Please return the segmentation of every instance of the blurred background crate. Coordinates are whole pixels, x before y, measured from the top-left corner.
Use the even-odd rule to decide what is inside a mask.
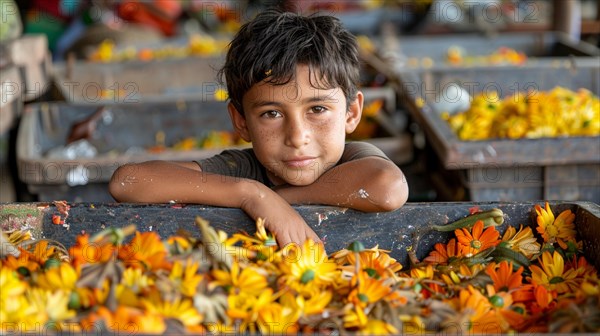
[[[156,61],[135,61],[112,63],[97,63],[82,61],[55,63],[54,79],[55,84],[61,94],[63,99],[68,102],[93,104],[98,103],[123,103],[156,102],[172,100],[216,100],[215,95],[221,87],[216,78],[216,70],[222,65],[223,61],[220,57],[188,57],[176,59],[168,59]]]
[[[32,101],[39,98],[47,92],[51,85],[52,62],[50,53],[48,49],[48,41],[45,35],[41,34],[27,34],[4,43],[1,49],[0,63],[12,64],[18,68],[20,77],[18,83],[23,102]]]
[[[392,62],[394,70],[399,71],[410,69],[432,69],[451,67],[471,67],[506,66],[556,61],[566,57],[587,58],[600,56],[600,49],[594,45],[581,41],[572,41],[567,34],[559,32],[524,32],[522,33],[498,33],[491,36],[470,33],[464,34],[452,34],[440,36],[429,36],[425,39],[421,36],[383,36],[377,39],[375,43],[381,55]]]
[[[436,155],[430,156],[429,169],[437,175],[437,183],[441,189],[464,188],[464,192],[446,190],[447,197],[457,200],[469,199],[473,201],[497,201],[545,199],[578,200],[600,202],[600,136],[523,139],[494,139],[475,141],[460,140],[441,116],[442,113],[467,103],[470,98],[465,96],[465,92],[472,96],[481,92],[497,92],[501,98],[529,90],[546,91],[558,86],[576,91],[580,88],[588,89],[597,96],[600,92],[600,62],[595,58],[591,60],[564,60],[557,63],[530,65],[519,67],[460,68],[432,69],[425,71],[405,71],[399,73],[403,86],[403,104],[408,108],[415,119],[424,129],[428,144]],[[447,95],[448,88],[462,87],[465,91],[455,90]],[[463,105],[458,111],[465,110]]]

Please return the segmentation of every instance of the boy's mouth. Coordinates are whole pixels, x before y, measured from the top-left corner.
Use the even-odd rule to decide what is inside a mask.
[[[294,157],[290,159],[282,161],[287,165],[287,166],[295,168],[300,168],[312,165],[315,161],[315,157],[304,156],[300,156],[302,157]]]

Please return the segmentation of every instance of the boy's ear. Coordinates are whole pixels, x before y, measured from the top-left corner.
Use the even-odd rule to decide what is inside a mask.
[[[364,97],[361,91],[358,91],[356,98],[353,102],[350,103],[348,112],[346,114],[346,133],[349,134],[355,130],[359,123],[361,119],[362,112],[364,100]]]
[[[247,126],[245,117],[237,110],[233,103],[229,102],[227,106],[230,118],[234,128],[243,140],[247,142],[251,142]]]

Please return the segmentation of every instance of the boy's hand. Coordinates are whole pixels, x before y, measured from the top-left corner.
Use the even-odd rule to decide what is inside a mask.
[[[291,243],[302,245],[306,239],[311,239],[319,244],[321,241],[315,232],[310,228],[302,217],[293,209],[291,205],[276,193],[263,185],[253,183],[256,187],[256,194],[252,195],[245,200],[241,207],[248,215],[254,219],[261,217],[265,219],[265,226],[270,232],[274,234],[279,246],[282,248]]]

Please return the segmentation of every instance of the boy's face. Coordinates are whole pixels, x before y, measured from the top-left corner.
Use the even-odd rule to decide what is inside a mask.
[[[238,112],[233,105],[229,103],[229,112],[234,126],[244,140],[252,142],[254,151],[259,161],[266,167],[268,176],[275,185],[286,184],[298,186],[308,185],[312,183],[327,170],[338,162],[344,150],[345,134],[353,132],[359,122],[362,109],[363,97],[359,91],[356,101],[351,102],[348,110],[345,96],[340,88],[324,90],[312,87],[310,83],[308,65],[297,65],[296,78],[285,85],[274,85],[262,82],[253,86],[243,97],[244,117]],[[318,83],[318,73],[312,72],[312,81]]]

